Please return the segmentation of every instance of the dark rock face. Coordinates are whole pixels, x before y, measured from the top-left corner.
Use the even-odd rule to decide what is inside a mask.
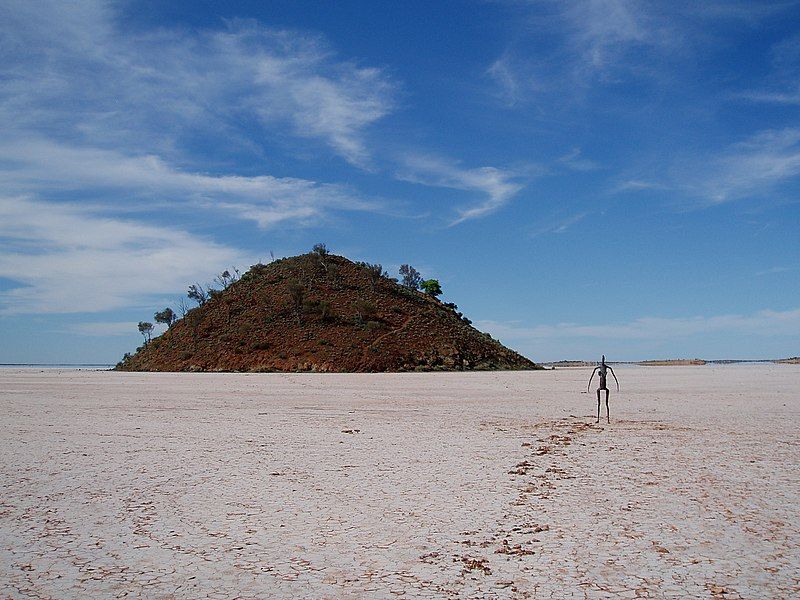
[[[450,370],[539,369],[536,364],[471,326],[455,309],[430,296],[403,287],[388,278],[372,278],[368,269],[339,256],[308,254],[253,267],[226,290],[215,293],[208,302],[190,311],[159,337],[154,339],[117,366],[118,370],[136,371],[385,372],[389,371]]]

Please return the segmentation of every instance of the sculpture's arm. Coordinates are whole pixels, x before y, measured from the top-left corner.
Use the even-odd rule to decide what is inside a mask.
[[[590,377],[590,379],[587,385],[587,391],[589,391],[591,383],[592,380],[595,373],[597,372],[598,368],[599,367],[595,367]]]
[[[609,366],[608,368],[611,372],[616,382],[617,388],[618,392],[620,388],[619,386],[619,382],[612,368]]]

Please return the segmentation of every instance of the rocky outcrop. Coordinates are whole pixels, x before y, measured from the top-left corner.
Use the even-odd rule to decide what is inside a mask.
[[[383,276],[375,276],[366,266],[335,255],[308,254],[253,267],[225,290],[215,292],[206,303],[191,310],[164,333],[128,356],[117,366],[117,370],[140,371],[380,372],[385,371],[528,369],[540,368],[536,364],[474,328],[452,305],[418,291],[408,289]]]

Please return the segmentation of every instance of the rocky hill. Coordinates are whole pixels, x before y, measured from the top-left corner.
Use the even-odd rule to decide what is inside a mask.
[[[191,310],[160,336],[153,339],[117,365],[117,370],[138,371],[381,372],[386,371],[444,370],[538,369],[537,365],[471,326],[454,305],[445,304],[432,296],[402,286],[363,264],[356,264],[340,256],[312,253],[255,266],[225,289],[213,293],[205,303]]]

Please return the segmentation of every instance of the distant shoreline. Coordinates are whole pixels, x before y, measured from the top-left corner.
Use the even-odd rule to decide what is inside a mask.
[[[0,363],[0,368],[67,368],[71,369],[84,368],[91,368],[95,369],[106,368],[111,369],[114,365],[111,363]]]
[[[607,364],[612,365],[655,366],[694,366],[717,365],[752,364],[763,364],[767,363],[778,364],[800,364],[800,357],[790,357],[792,358],[772,359],[717,359],[709,360],[696,358],[690,359],[652,359],[636,361],[607,361]],[[571,360],[563,360],[552,362],[541,362],[542,365],[548,367],[593,367],[599,364],[595,361]]]

